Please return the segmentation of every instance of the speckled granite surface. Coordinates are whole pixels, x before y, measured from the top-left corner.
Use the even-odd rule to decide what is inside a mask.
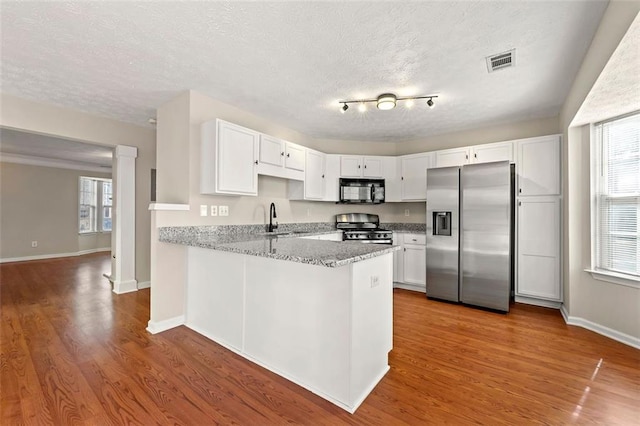
[[[278,227],[277,232],[297,232],[284,235],[264,235],[265,230],[263,225],[166,227],[159,229],[159,240],[163,242],[172,243],[284,260],[329,267],[337,267],[390,253],[400,248],[396,246],[373,244],[364,244],[357,242],[340,242],[295,238],[302,236],[336,232],[335,225],[330,223],[330,228],[323,223],[313,224],[288,224]]]
[[[404,232],[421,233],[426,232],[426,223],[381,223],[380,226],[385,229],[391,230],[395,232]]]

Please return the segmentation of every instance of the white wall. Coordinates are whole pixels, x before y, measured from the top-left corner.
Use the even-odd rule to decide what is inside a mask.
[[[0,112],[0,126],[23,131],[109,146],[125,145],[138,147],[138,156],[136,160],[136,278],[139,283],[149,281],[150,266],[150,215],[148,209],[150,201],[150,171],[155,165],[155,129],[138,126],[88,114],[83,112],[27,100],[1,93],[0,100],[2,108]]]
[[[588,127],[571,127],[571,122],[630,25],[640,10],[640,2],[618,1],[611,1],[605,13],[561,111],[560,120],[565,142],[563,146],[563,188],[565,195],[563,207],[565,213],[564,220],[563,272],[565,303],[569,316],[599,326],[640,339],[640,290],[615,284],[595,280],[583,270],[590,266],[591,241],[590,236],[590,194],[589,155],[590,145]]]
[[[111,233],[78,234],[78,224],[79,180],[80,176],[90,176],[110,179],[111,174],[2,162],[0,168],[0,259],[12,259],[36,256],[74,254],[83,251],[110,248]],[[37,247],[31,247],[31,241],[37,241]]]

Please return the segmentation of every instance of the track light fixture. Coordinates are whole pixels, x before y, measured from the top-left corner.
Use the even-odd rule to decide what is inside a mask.
[[[423,99],[427,99],[426,103],[430,109],[434,107],[434,103],[433,99],[439,97],[435,95],[399,97],[391,93],[384,93],[373,99],[368,99],[346,100],[339,101],[339,104],[342,104],[341,111],[343,113],[347,111],[350,104],[356,103],[359,104],[359,110],[362,112],[366,111],[365,103],[376,103],[378,109],[383,110],[389,110],[395,108],[398,101],[408,101],[406,106],[409,108],[413,105],[413,100]]]

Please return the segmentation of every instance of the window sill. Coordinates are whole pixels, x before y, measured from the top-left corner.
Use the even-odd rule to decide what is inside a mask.
[[[640,289],[640,278],[635,277],[628,275],[607,271],[596,270],[590,269],[585,269],[585,273],[586,272],[590,273],[593,278],[597,280],[608,282],[633,288]]]

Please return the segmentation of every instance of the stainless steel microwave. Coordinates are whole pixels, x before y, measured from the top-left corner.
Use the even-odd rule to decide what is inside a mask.
[[[384,203],[385,199],[385,183],[384,179],[368,179],[346,178],[340,178],[339,183],[340,203],[347,203],[360,204],[364,203],[375,204]]]

